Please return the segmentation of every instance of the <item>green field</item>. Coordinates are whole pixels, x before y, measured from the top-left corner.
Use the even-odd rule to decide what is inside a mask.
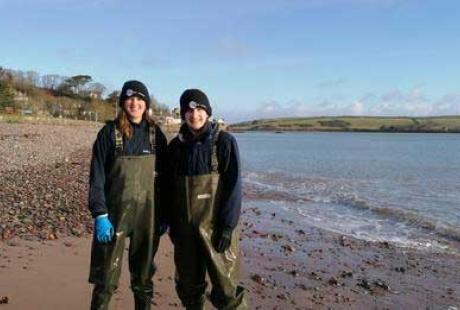
[[[419,117],[393,117],[342,116],[338,117],[327,117],[293,118],[267,119],[236,123],[229,126],[229,130],[234,131],[331,131],[347,131],[370,132],[455,132],[460,133],[460,116]]]

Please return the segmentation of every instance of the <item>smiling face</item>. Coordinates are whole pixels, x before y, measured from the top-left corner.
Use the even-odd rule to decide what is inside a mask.
[[[195,107],[197,108],[188,108],[186,112],[185,113],[185,121],[188,127],[194,131],[198,131],[204,126],[207,121],[209,117],[205,109],[204,109],[200,107]]]
[[[128,116],[128,117],[132,122],[136,123],[140,123],[141,120],[143,115],[146,110],[146,102],[142,99],[136,96],[132,96],[124,101],[123,106],[124,109]]]

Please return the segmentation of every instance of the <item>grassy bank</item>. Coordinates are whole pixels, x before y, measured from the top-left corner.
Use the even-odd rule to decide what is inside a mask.
[[[460,116],[419,117],[388,117],[350,116],[342,116],[338,117],[322,117],[300,118],[285,118],[257,120],[237,123],[229,126],[230,131],[334,131],[379,132],[451,132],[460,133]]]

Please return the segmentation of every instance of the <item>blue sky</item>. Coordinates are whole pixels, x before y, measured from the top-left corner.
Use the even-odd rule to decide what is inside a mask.
[[[183,90],[192,87],[202,88],[210,97],[216,115],[231,121],[282,116],[351,115],[440,115],[460,113],[460,1],[382,0],[320,0],[184,1],[57,0],[0,0],[0,32],[2,39],[0,51],[0,66],[20,70],[33,70],[43,74],[77,75],[87,74],[107,86],[109,90],[119,89],[125,80],[134,78],[144,82],[159,101],[173,107],[178,105],[178,99]]]

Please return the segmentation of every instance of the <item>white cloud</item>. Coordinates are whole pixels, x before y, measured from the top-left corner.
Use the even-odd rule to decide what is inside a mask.
[[[354,115],[362,115],[364,110],[364,108],[363,103],[359,101],[355,101],[351,106],[351,113]]]
[[[253,110],[237,111],[225,111],[226,118],[233,123],[235,121],[268,118],[290,117],[327,116],[357,115],[376,116],[425,116],[448,115],[456,115],[460,113],[460,93],[447,94],[437,99],[431,100],[426,98],[421,90],[417,88],[406,92],[395,90],[388,91],[380,95],[369,93],[361,96],[357,99],[344,101],[332,100],[324,100],[320,102],[309,102],[291,101],[284,104],[276,101],[265,102],[260,104],[259,107]]]

